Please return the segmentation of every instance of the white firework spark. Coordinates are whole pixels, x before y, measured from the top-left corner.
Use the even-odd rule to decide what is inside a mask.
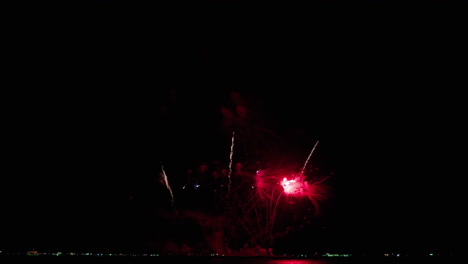
[[[230,156],[229,170],[228,177],[228,190],[230,190],[231,186],[231,181],[232,167],[233,151],[234,145],[234,141],[235,133],[233,130],[231,143]]]
[[[319,142],[320,141],[317,141],[311,151],[302,169],[301,173],[303,176],[304,172],[304,171],[309,160],[316,147]]]
[[[171,204],[174,208],[175,206],[175,202],[172,190],[169,184],[169,182],[166,173],[165,173],[163,165],[161,163],[161,175],[164,181],[165,185],[169,192],[171,197]]]

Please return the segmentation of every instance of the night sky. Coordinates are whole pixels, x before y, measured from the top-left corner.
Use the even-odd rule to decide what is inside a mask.
[[[197,169],[202,163],[228,165],[232,129],[239,131],[248,144],[234,153],[234,157],[249,163],[267,157],[266,166],[279,162],[300,167],[304,163],[314,144],[320,141],[309,163],[330,177],[331,194],[321,205],[321,212],[300,232],[293,232],[278,243],[288,250],[306,250],[310,247],[344,250],[438,250],[446,252],[456,248],[455,238],[461,227],[458,220],[461,171],[462,90],[460,62],[464,62],[463,45],[459,30],[462,21],[456,6],[431,2],[404,6],[397,1],[360,1],[354,4],[337,1],[320,1],[309,6],[247,4],[243,1],[203,1],[199,4],[159,5],[136,1],[131,7],[120,1],[59,5],[60,12],[52,11],[54,4],[26,4],[15,11],[20,19],[12,21],[9,55],[11,63],[7,73],[12,79],[2,93],[3,118],[2,223],[0,249],[9,250],[122,250],[140,250],[162,245],[171,239],[171,225],[159,213],[167,209],[169,202],[159,175],[162,165],[175,189],[175,205],[187,169]],[[186,227],[188,233],[202,231]]]

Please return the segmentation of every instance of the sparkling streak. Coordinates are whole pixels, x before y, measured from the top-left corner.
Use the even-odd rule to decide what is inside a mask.
[[[171,197],[171,204],[174,208],[175,207],[175,203],[173,193],[171,187],[170,187],[168,179],[166,173],[165,173],[163,165],[161,163],[161,170],[162,168],[161,175],[163,178],[165,184],[170,193]]]
[[[319,142],[320,141],[317,141],[311,151],[302,169],[301,173],[303,176],[304,172],[304,171],[309,160],[316,147]]]
[[[234,139],[235,133],[233,130],[231,143],[230,156],[229,170],[228,177],[228,190],[230,190],[231,182],[232,165],[233,151],[234,143]]]

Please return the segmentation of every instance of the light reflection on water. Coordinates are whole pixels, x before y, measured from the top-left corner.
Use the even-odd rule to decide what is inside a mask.
[[[278,259],[272,258],[274,259],[268,258],[232,258],[234,259],[226,258],[221,258],[219,259],[213,259],[213,261],[209,261],[209,263],[216,264],[273,264],[338,264],[337,260],[321,259]],[[345,264],[345,261],[341,262]]]
[[[17,263],[21,264],[34,263],[61,264],[65,263],[78,264],[91,264],[95,263],[102,264],[166,264],[182,263],[189,264],[455,264],[460,262],[455,262],[456,258],[401,258],[396,259],[392,258],[345,258],[307,259],[275,258],[225,257],[137,257],[76,257],[36,256],[32,257],[28,256],[10,257],[5,257],[9,263]],[[3,259],[0,256],[0,263],[3,263]]]
[[[324,264],[331,263],[324,260],[320,260],[302,259],[273,259],[264,264]]]
[[[215,259],[203,261],[203,264],[454,264],[453,259],[441,258],[434,258],[430,259],[426,258],[379,258],[340,258],[312,259],[294,259],[284,258],[286,259],[278,258],[219,258]],[[196,264],[201,264],[197,262]]]

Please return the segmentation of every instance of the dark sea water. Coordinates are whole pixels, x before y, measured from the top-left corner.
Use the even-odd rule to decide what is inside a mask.
[[[146,264],[150,263],[159,264],[173,263],[202,264],[448,264],[455,263],[455,259],[450,257],[406,257],[394,258],[384,257],[380,258],[376,257],[370,257],[326,258],[320,258],[316,259],[304,258],[262,257],[169,257],[136,257],[126,256],[122,257],[116,256],[117,257],[71,256],[3,256],[0,259],[0,263],[43,263],[47,264],[62,263],[75,263],[79,264],[100,263],[105,264],[109,263],[124,264]]]

